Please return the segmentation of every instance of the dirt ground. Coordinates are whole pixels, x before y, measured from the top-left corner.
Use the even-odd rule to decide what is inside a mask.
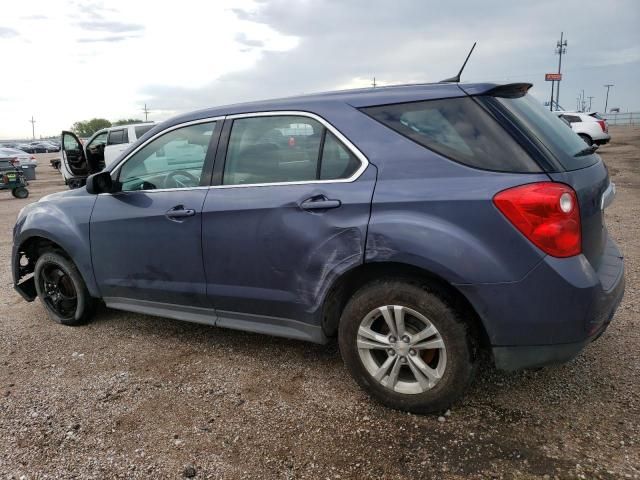
[[[322,346],[104,309],[90,325],[74,328],[61,326],[49,320],[39,302],[26,303],[13,291],[10,271],[11,233],[18,209],[46,194],[65,188],[60,175],[47,164],[52,155],[39,155],[38,180],[30,184],[31,197],[19,201],[0,191],[0,276],[0,477],[5,478],[214,478],[398,478],[525,478],[640,479],[640,128],[613,127],[613,143],[599,149],[619,190],[616,201],[607,212],[608,227],[626,256],[627,295],[606,334],[568,365],[512,374],[500,373],[483,363],[469,393],[446,417],[417,416],[391,411],[371,401],[355,384],[344,369],[336,345]]]

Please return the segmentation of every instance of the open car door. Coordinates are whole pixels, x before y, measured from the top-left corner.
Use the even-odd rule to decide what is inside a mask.
[[[74,133],[69,131],[63,131],[62,134],[61,161],[62,159],[61,170],[66,181],[70,188],[78,188],[86,183],[86,179],[89,173],[86,157],[82,143]]]
[[[97,158],[93,154],[89,159],[86,151],[79,138],[73,132],[67,131],[62,131],[62,143],[61,154],[62,160],[61,169],[66,181],[70,188],[77,188],[84,185],[88,176],[101,170],[104,165],[101,165]]]

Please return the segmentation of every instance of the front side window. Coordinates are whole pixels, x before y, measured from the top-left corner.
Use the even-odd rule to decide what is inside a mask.
[[[223,180],[223,185],[258,184],[343,179],[352,176],[361,165],[359,160],[330,132],[319,122],[314,119],[302,116],[282,115],[236,119],[233,123],[226,156]]]
[[[364,112],[383,124],[419,144],[460,163],[480,169],[511,172],[539,172],[540,168],[514,139],[480,106],[469,97],[447,99],[395,104],[363,108]]]
[[[107,133],[109,133],[105,131],[95,136],[91,142],[87,144],[87,150],[93,152],[100,148],[104,146],[107,140]]]
[[[118,179],[123,191],[163,189],[172,188],[188,188],[200,185],[206,156],[215,126],[215,121],[183,127],[173,130],[153,140],[127,160],[121,167]]]

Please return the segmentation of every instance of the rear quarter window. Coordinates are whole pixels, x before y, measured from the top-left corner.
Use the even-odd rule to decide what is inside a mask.
[[[541,172],[540,167],[527,153],[502,127],[499,123],[470,97],[455,98],[396,104],[363,108],[363,112],[402,135],[425,147],[457,162],[476,168],[495,171],[514,172]]]

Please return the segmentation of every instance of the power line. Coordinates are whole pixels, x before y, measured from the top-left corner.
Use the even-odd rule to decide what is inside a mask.
[[[605,114],[607,113],[608,99],[610,87],[612,87],[615,85],[613,84],[606,84],[603,86],[607,88],[605,104],[604,112]]]

